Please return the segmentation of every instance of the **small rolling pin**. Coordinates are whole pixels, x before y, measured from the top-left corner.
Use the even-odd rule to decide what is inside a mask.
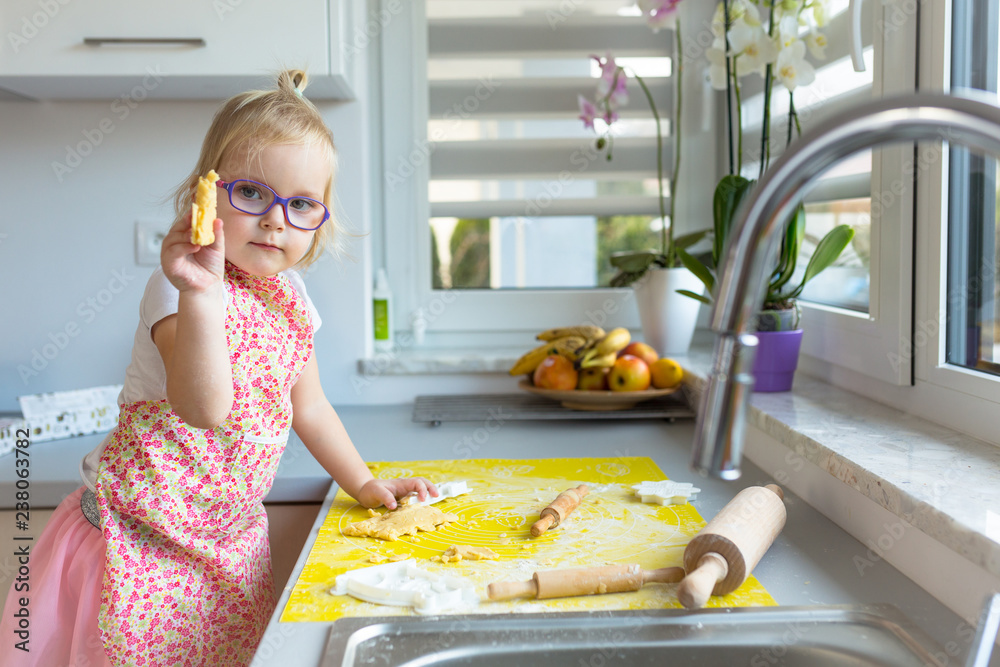
[[[560,493],[552,503],[540,512],[540,518],[531,526],[531,536],[538,537],[550,528],[555,528],[577,508],[581,501],[589,493],[589,486],[582,484],[577,487]]]
[[[684,568],[688,573],[679,586],[677,592],[678,599],[686,608],[703,607],[710,595],[725,595],[735,590],[744,582],[780,532],[787,520],[781,487],[771,484],[764,487],[757,486],[744,489],[738,494],[689,543],[684,552]]]
[[[529,581],[508,581],[489,584],[487,591],[490,600],[505,600],[524,597],[542,599],[599,594],[639,590],[645,582],[676,583],[684,577],[684,570],[680,567],[671,567],[645,571],[637,564],[627,564],[587,568],[570,569],[535,572]]]

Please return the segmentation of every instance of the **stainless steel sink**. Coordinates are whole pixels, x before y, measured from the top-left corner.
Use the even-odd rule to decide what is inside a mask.
[[[340,619],[332,627],[324,655],[323,667],[372,666],[417,666],[596,667],[607,665],[721,665],[831,667],[941,665],[933,656],[946,654],[892,605],[852,605],[848,606],[673,610],[635,612],[551,613],[505,615],[470,615],[426,618],[396,617]]]

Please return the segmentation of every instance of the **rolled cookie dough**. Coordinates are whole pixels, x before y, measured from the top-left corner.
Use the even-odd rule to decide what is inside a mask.
[[[450,513],[445,513],[432,506],[418,505],[406,505],[380,515],[348,525],[342,531],[344,535],[349,536],[372,537],[389,541],[394,541],[403,535],[414,535],[421,531],[429,532],[435,530],[437,526],[450,522],[458,520],[458,516]]]

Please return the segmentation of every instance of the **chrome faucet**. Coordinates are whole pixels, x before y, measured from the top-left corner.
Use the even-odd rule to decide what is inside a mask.
[[[717,332],[712,365],[702,394],[692,451],[692,468],[700,473],[729,480],[739,478],[748,405],[754,382],[752,371],[757,339],[749,330],[752,318],[762,303],[767,282],[777,257],[783,223],[790,218],[811,183],[834,164],[853,154],[882,143],[938,140],[961,144],[1000,156],[1000,112],[994,96],[971,90],[960,97],[924,93],[877,100],[837,114],[808,132],[776,161],[742,207],[725,248],[712,317],[712,328]]]

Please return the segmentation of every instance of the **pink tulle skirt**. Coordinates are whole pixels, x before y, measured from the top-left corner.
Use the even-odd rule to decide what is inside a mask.
[[[88,521],[81,511],[80,501],[85,488],[81,487],[64,500],[53,513],[37,543],[21,542],[30,545],[29,591],[15,591],[16,573],[0,621],[0,666],[9,667],[111,667],[104,650],[98,623],[102,583],[105,565],[105,540],[101,532]],[[20,629],[14,615],[20,608],[19,598],[29,598],[28,652],[16,649],[15,644],[23,640],[14,633]]]

